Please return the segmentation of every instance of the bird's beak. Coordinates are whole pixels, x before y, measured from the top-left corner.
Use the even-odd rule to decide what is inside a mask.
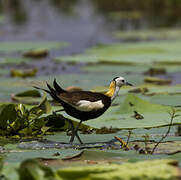
[[[130,86],[134,86],[130,83],[126,82],[125,85]]]

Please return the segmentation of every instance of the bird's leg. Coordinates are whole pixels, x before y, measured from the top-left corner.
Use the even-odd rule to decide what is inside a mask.
[[[70,126],[71,128],[72,133],[73,132],[75,128],[71,120],[67,119],[67,121],[69,124],[68,130],[69,128]]]
[[[76,128],[75,128],[71,120],[67,119],[68,122],[71,127],[72,135],[70,140],[69,143],[72,144],[74,140],[75,136],[76,136],[80,143],[80,144],[84,144],[83,143],[80,138],[77,132],[79,127],[80,127],[80,126],[82,122],[81,120]],[[64,109],[59,109],[61,110],[53,111],[53,113],[55,116],[57,112],[64,111]]]
[[[77,126],[76,128],[72,129],[72,135],[70,141],[70,143],[71,145],[74,140],[75,136],[76,136],[80,143],[80,144],[84,144],[83,143],[80,138],[77,132],[82,122],[82,119]],[[73,125],[73,124],[71,121],[72,125]]]

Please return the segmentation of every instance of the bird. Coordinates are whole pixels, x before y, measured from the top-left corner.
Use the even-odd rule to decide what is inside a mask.
[[[71,144],[73,143],[75,136],[76,136],[80,143],[80,144],[84,144],[83,143],[79,136],[77,132],[82,122],[88,120],[97,118],[103,114],[111,105],[115,98],[116,98],[121,87],[125,85],[129,86],[133,86],[133,85],[129,83],[124,79],[126,78],[119,76],[121,77],[116,77],[112,79],[109,86],[109,90],[105,93],[101,93],[88,91],[75,91],[71,92],[67,91],[61,87],[60,86],[57,82],[55,78],[53,82],[53,87],[51,87],[47,82],[46,84],[48,89],[46,89],[34,86],[34,88],[42,90],[48,93],[52,98],[63,106],[65,112],[69,115],[79,120],[80,120],[76,128],[74,126],[71,120],[69,122],[72,127],[72,135],[69,142]]]

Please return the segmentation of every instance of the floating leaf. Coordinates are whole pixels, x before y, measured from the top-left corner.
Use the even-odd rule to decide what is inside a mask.
[[[130,64],[128,65],[122,64],[118,65],[120,64],[113,65],[115,64],[96,64],[91,65],[89,64],[87,65],[82,67],[83,71],[88,72],[96,73],[97,72],[105,72],[109,73],[111,72],[124,74],[127,76],[128,74],[132,74],[143,73],[149,75],[163,74],[168,73],[172,73],[179,72],[180,70],[180,66],[176,65],[171,65],[173,66],[163,64],[161,65],[154,65],[150,64],[146,66],[141,64],[133,64],[135,65]]]
[[[153,77],[145,77],[144,80],[145,83],[151,83],[159,85],[166,85],[171,84],[171,80],[169,79],[164,79]]]
[[[42,48],[49,49],[61,48],[67,46],[67,43],[55,42],[45,42],[47,41],[41,42],[32,41],[28,41],[26,42],[1,42],[0,45],[0,50],[1,52],[5,52],[9,53],[10,52],[25,51],[29,51],[29,50]]]
[[[179,95],[171,95],[164,93],[166,94],[156,94],[152,96],[149,96],[137,95],[141,98],[150,102],[150,103],[159,104],[170,106],[180,106],[181,102],[180,104],[181,100],[181,96]]]
[[[153,68],[149,68],[146,72],[143,73],[146,75],[154,76],[155,75],[166,74],[166,69],[165,68],[161,68],[157,67],[158,68],[155,67],[151,67]]]
[[[31,60],[29,58],[25,58],[11,57],[1,57],[0,60],[0,64],[9,64],[7,65],[12,64],[19,64],[28,62]]]
[[[156,41],[148,42],[122,43],[107,45],[105,45],[97,46],[93,48],[87,49],[86,53],[81,55],[81,54],[70,56],[58,57],[54,59],[58,62],[62,62],[63,61],[69,63],[93,63],[91,64],[99,63],[120,64],[126,65],[137,64],[164,64],[179,65],[181,64],[180,51],[181,42],[180,40],[176,40],[174,41]]]
[[[13,77],[22,77],[20,78],[32,77],[36,76],[37,72],[37,70],[35,67],[34,69],[30,69],[22,70],[11,69],[10,75]]]
[[[158,29],[145,30],[127,31],[119,31],[114,33],[114,37],[119,38],[117,39],[132,40],[149,40],[156,39],[154,40],[162,39],[166,40],[167,39],[180,39],[180,35],[181,31],[180,29],[167,28],[167,29],[162,28],[158,28]]]
[[[12,100],[18,102],[25,104],[37,104],[41,101],[40,100],[41,95],[39,91],[35,90],[29,90],[15,94],[12,94],[11,97]]]
[[[84,124],[97,128],[105,127],[109,128],[110,127],[124,129],[146,128],[158,127],[168,125],[170,124],[170,115],[167,113],[171,111],[171,107],[158,104],[153,104],[147,101],[143,100],[132,94],[128,94],[125,100],[120,106],[110,107],[110,108],[105,114],[98,118],[94,120],[90,120],[85,122]],[[140,120],[138,120],[133,117],[134,113],[134,111],[136,111],[144,117],[144,119]],[[180,117],[176,117],[173,122],[173,124],[181,124],[181,119]]]
[[[150,180],[159,179],[169,180],[176,179],[179,175],[178,169],[173,164],[176,162],[173,160],[153,160],[151,161],[146,161],[134,163],[127,163],[120,165],[113,165],[115,164],[109,165],[101,165],[89,166],[85,167],[85,166],[76,167],[61,169],[57,171],[57,175],[61,177],[63,179],[69,180],[73,179],[77,180],[81,178],[82,179],[87,179],[92,180],[96,179],[115,180],[115,179],[120,180],[124,178],[125,179],[130,180],[134,178],[135,179],[145,179],[149,178]]]
[[[29,90],[15,94],[16,97],[41,97],[41,95],[39,91],[37,90]]]
[[[42,49],[37,49],[25,52],[23,55],[24,57],[35,58],[39,58],[46,57],[48,54],[48,49],[44,49],[40,48]]]

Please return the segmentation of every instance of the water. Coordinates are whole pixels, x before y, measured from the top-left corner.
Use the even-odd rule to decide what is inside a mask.
[[[1,30],[4,35],[0,37],[0,41],[9,41],[7,40],[15,41],[32,40],[36,40],[63,41],[68,42],[73,45],[65,51],[67,52],[62,52],[65,54],[77,53],[82,52],[85,48],[89,47],[98,43],[104,43],[112,41],[112,39],[109,35],[106,28],[104,28],[104,21],[102,17],[94,12],[95,11],[91,3],[85,0],[79,1],[74,5],[72,12],[68,14],[55,7],[47,0],[43,1],[36,1],[26,0],[23,4],[24,10],[26,13],[26,19],[22,24],[22,21],[19,25],[19,21],[12,20],[12,16],[7,11],[6,22],[3,26]]]
[[[98,43],[108,43],[116,40],[112,38],[111,34],[113,30],[124,30],[145,29],[157,27],[179,27],[181,24],[181,13],[177,1],[172,1],[172,5],[168,6],[169,0],[163,1],[164,0],[156,1],[147,1],[147,3],[142,0],[130,3],[128,0],[117,0],[117,4],[108,0],[100,1],[102,0],[23,0],[7,0],[0,2],[2,9],[2,15],[5,16],[4,21],[1,25],[0,32],[1,32],[0,41],[9,41],[36,40],[65,41],[70,43],[73,45],[67,50],[67,54],[81,52],[86,48],[94,45]]]
[[[50,56],[42,61],[34,61],[27,67],[38,67],[39,70],[38,75],[43,75],[75,72],[80,73],[81,72],[80,68],[82,65],[73,66],[65,64],[55,64],[52,60],[54,56],[69,55],[84,52],[85,49],[97,45],[95,44],[117,42],[118,40],[114,39],[111,33],[117,30],[122,30],[147,29],[157,27],[181,27],[181,8],[177,1],[163,0],[146,1],[142,0],[138,1],[116,0],[117,1],[103,0],[12,0],[2,0],[0,3],[0,18],[0,23],[0,41],[26,41],[30,40],[37,41],[65,41],[72,45],[62,50],[51,51]],[[21,68],[26,68],[26,65],[15,66]]]

